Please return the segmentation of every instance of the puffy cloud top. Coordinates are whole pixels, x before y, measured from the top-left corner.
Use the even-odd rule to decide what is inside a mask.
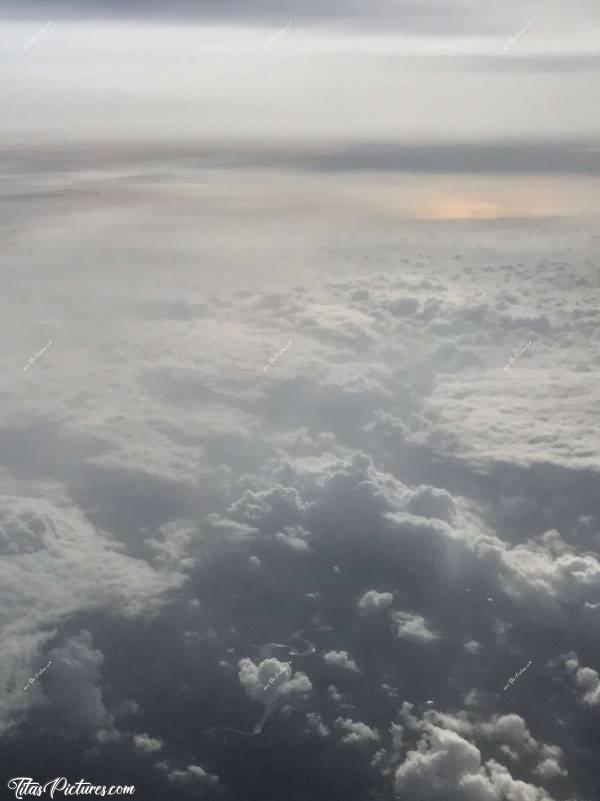
[[[349,744],[368,742],[374,743],[379,741],[380,736],[376,729],[371,728],[366,724],[362,722],[356,722],[351,719],[346,719],[338,718],[335,723],[343,730],[342,742]]]
[[[335,651],[331,650],[323,655],[323,658],[326,664],[342,668],[351,672],[360,672],[358,667],[354,660],[350,658],[348,652],[344,650],[340,651]]]
[[[112,726],[112,717],[104,707],[101,690],[99,686],[101,675],[100,669],[104,659],[102,652],[93,648],[91,634],[84,630],[67,641],[64,646],[53,649],[49,654],[52,664],[48,671],[44,686],[44,694],[60,713],[66,714],[72,724],[93,730]]]
[[[421,738],[416,749],[408,751],[395,773],[395,789],[398,796],[409,801],[419,801],[425,797],[434,801],[507,801],[512,798],[521,801],[555,801],[542,787],[513,778],[508,769],[493,759],[483,761],[480,749],[471,740],[479,729],[477,725],[470,725],[466,719],[440,715],[429,711],[421,720],[417,720],[406,707],[404,714],[410,728],[420,733]],[[523,728],[521,719],[513,715],[501,718],[488,726],[488,732],[498,729],[500,738],[512,729],[521,735],[516,738],[522,741]],[[560,748],[552,757],[548,756],[539,767],[538,775],[550,776],[553,770],[546,762],[552,758],[558,767],[557,758],[560,754]],[[548,753],[542,747],[541,754]]]
[[[579,660],[575,652],[572,652],[564,657],[566,671],[572,675],[576,686],[582,693],[579,697],[580,703],[589,706],[593,706],[600,705],[600,674],[593,668],[580,666]]]
[[[144,753],[153,753],[158,751],[163,747],[163,743],[160,739],[151,737],[145,733],[135,734],[132,739],[135,749]]]
[[[274,658],[265,659],[257,665],[247,656],[239,661],[239,679],[247,694],[253,699],[266,703],[277,697],[285,697],[307,693],[312,689],[312,685],[305,673],[299,671],[294,674],[292,669],[289,665]]]
[[[380,593],[375,590],[369,590],[361,597],[358,603],[359,609],[369,612],[387,608],[393,603],[393,596],[391,593],[387,592]]]
[[[431,630],[423,617],[415,614],[399,611],[391,613],[397,638],[420,640],[424,642],[430,642],[438,639],[438,635]]]

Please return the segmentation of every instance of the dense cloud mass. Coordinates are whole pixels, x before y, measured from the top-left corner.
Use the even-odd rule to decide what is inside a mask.
[[[307,2],[283,8],[272,3],[54,1],[0,11],[5,125],[0,137],[3,262],[3,381],[0,430],[0,728],[3,786],[15,776],[133,786],[140,801],[366,801],[596,801],[600,796],[596,724],[600,706],[600,513],[597,432],[600,315],[597,48],[592,36],[596,9],[590,2],[484,6],[478,2]]]

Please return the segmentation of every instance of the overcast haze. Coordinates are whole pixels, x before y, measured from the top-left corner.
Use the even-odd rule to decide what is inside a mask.
[[[597,801],[600,697],[599,302],[599,8],[593,2],[290,2],[105,2],[5,4],[0,12],[2,306],[0,352],[4,366],[0,428],[0,740],[4,799],[16,798],[13,777],[133,787],[139,801]]]

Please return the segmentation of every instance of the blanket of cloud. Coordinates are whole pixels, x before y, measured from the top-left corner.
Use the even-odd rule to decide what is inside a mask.
[[[265,54],[272,3],[252,4],[240,25],[241,3],[201,6],[220,19],[202,25],[184,2],[177,23],[145,24],[139,2],[119,6],[134,19],[91,21],[92,2],[42,4],[8,14],[1,30],[5,123],[0,137],[2,268],[0,455],[0,784],[15,776],[133,786],[142,801],[282,801],[595,801],[600,795],[597,722],[600,711],[600,452],[598,161],[597,56],[590,50],[592,5],[551,3],[506,54],[501,46],[531,18],[534,4],[484,12],[474,3],[373,3],[371,31],[327,32],[316,24],[341,15],[357,21],[363,5],[341,2],[302,4],[317,19],[314,30],[293,24]],[[398,15],[407,23],[391,37],[375,28]],[[23,46],[57,11],[58,18],[25,52]],[[52,345],[24,372],[23,365],[51,339]]]
[[[282,798],[375,798],[555,801],[597,798],[596,737],[600,592],[598,469],[598,236],[593,224],[572,217],[410,218],[390,202],[389,176],[298,171],[191,164],[189,154],[128,157],[126,148],[112,154],[82,153],[68,166],[26,152],[5,183],[3,358],[0,537],[3,609],[1,727],[7,777],[81,774],[91,782],[135,784],[143,799],[186,798]],[[54,345],[25,373],[22,364],[49,338]],[[265,360],[291,338],[295,344],[265,373]],[[533,345],[506,371],[508,357],[532,339]],[[507,692],[502,687],[529,660],[533,664]],[[393,178],[401,196],[416,178]],[[52,660],[26,694],[24,682]],[[305,645],[291,649],[301,628]]]

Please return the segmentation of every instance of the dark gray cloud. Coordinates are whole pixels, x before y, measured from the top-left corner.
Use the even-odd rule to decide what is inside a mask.
[[[20,162],[9,149],[4,152],[5,171],[15,176],[23,173],[23,158],[27,158],[27,173],[33,168],[39,173],[62,171],[73,173],[102,163],[134,165],[140,176],[126,177],[129,185],[154,183],[159,186],[164,179],[153,176],[155,165],[205,170],[240,169],[323,173],[352,172],[416,173],[450,175],[465,173],[484,175],[597,175],[600,171],[600,140],[573,141],[470,142],[443,143],[389,142],[361,142],[349,146],[343,143],[315,146],[314,142],[277,143],[252,142],[241,145],[234,143],[189,144],[154,146],[113,145],[100,154],[88,148],[75,147],[67,153],[20,150]],[[154,301],[141,308],[142,315],[149,317],[176,317],[183,320],[206,314],[208,307],[204,304],[193,304],[184,298],[169,303]],[[338,337],[343,335],[337,320],[331,332]],[[47,192],[45,197],[53,197],[52,192]]]
[[[279,19],[285,23],[289,18],[304,21],[331,20],[337,22],[356,23],[367,18],[371,25],[383,28],[391,23],[401,29],[413,32],[446,33],[459,33],[498,30],[499,26],[493,22],[493,15],[482,14],[475,3],[466,3],[454,0],[372,0],[367,7],[361,0],[327,0],[323,2],[308,0],[289,2],[284,6],[275,0],[219,0],[200,0],[131,0],[100,2],[96,0],[37,0],[27,11],[30,15],[32,10],[47,15],[90,16],[102,19],[120,17],[203,20],[248,21],[274,23]],[[24,13],[22,7],[8,5],[7,10],[10,14]],[[525,12],[521,12],[515,19],[519,20]]]
[[[598,142],[547,143],[539,142],[533,143],[494,143],[420,144],[366,143],[321,154],[292,156],[288,162],[289,166],[306,167],[321,171],[350,171],[354,170],[441,173],[453,174],[457,173],[540,174],[598,174],[600,163],[596,149]]]

